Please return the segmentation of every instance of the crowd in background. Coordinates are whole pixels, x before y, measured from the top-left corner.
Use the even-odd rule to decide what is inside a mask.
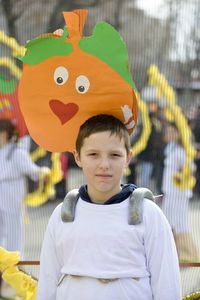
[[[151,189],[155,195],[162,195],[157,203],[161,208],[166,216],[171,226],[174,236],[180,261],[199,261],[199,255],[198,245],[196,245],[191,234],[188,218],[189,212],[189,202],[194,196],[197,200],[200,195],[200,104],[191,118],[187,118],[192,134],[192,142],[197,151],[196,157],[191,163],[191,167],[196,180],[195,186],[191,189],[181,190],[177,188],[172,179],[174,174],[183,167],[185,159],[185,151],[180,138],[180,134],[175,123],[167,121],[164,109],[155,102],[148,102],[149,119],[151,124],[151,132],[144,150],[132,158],[127,172],[124,176],[124,183],[133,183],[140,187],[145,187]],[[63,200],[68,191],[79,186],[85,182],[81,171],[77,166],[71,153],[60,153],[60,163],[63,175],[61,181],[55,185],[55,194],[53,198],[48,200]],[[31,162],[30,158],[25,155],[32,152],[38,147],[28,135],[21,143],[22,148],[20,150],[26,158],[23,162],[28,164],[24,165],[23,186],[26,174],[27,176],[27,191],[23,194],[34,191],[38,188],[38,182],[29,175],[38,173],[46,167],[51,168],[51,161],[49,152],[35,163]],[[139,119],[138,125],[131,140],[132,146],[137,142],[141,135],[143,128],[143,121]],[[12,215],[12,222],[7,217],[7,225],[0,227],[6,229],[12,224],[17,228],[22,228],[15,223],[13,217],[15,213],[7,212]],[[16,146],[16,141],[9,139],[6,134],[5,139],[12,149],[12,154]],[[13,180],[12,161],[2,158],[2,163],[10,163],[10,172],[11,180]],[[21,209],[15,209],[20,215],[16,217],[17,221],[22,223]],[[14,235],[2,232],[1,236],[2,240],[2,244],[6,237]],[[19,173],[21,169],[21,159],[16,158],[16,161],[19,165]],[[13,247],[6,244],[8,250],[15,250],[15,244]],[[4,126],[2,127],[1,134],[1,141],[3,141]],[[24,247],[24,242],[20,242],[21,246]],[[19,193],[14,192],[13,195],[19,195]],[[5,188],[5,192],[11,190]],[[11,239],[11,245],[15,240]],[[30,170],[28,170],[28,165],[30,166]],[[18,229],[18,233],[22,232]],[[14,132],[11,136],[13,138]],[[11,230],[13,233],[13,226]]]
[[[173,190],[173,182],[164,182],[163,175],[165,172],[167,158],[172,147],[168,147],[173,141],[173,130],[171,131],[167,129],[170,123],[166,120],[164,108],[160,107],[156,102],[151,101],[147,103],[148,105],[149,117],[151,124],[151,132],[146,145],[145,149],[136,156],[133,156],[127,173],[124,177],[124,183],[133,183],[140,187],[150,188],[156,195],[163,195],[160,199],[164,198],[166,191],[170,191]],[[62,180],[55,185],[55,195],[52,199],[63,201],[67,191],[77,187],[84,183],[84,179],[81,171],[77,166],[71,153],[61,153],[60,158],[61,168],[63,173]],[[192,163],[193,172],[196,179],[196,183],[193,189],[188,194],[188,198],[192,198],[194,195],[197,199],[200,195],[200,104],[192,116],[192,118],[187,119],[192,132],[192,142],[195,146],[197,153],[195,159]],[[131,140],[132,146],[136,143],[140,137],[143,127],[143,122],[140,118],[134,134]],[[39,159],[36,163],[39,167],[46,167],[51,168],[51,163],[50,154],[48,151],[45,156]],[[176,164],[179,172],[185,159],[184,154],[182,156],[182,161],[177,165],[182,153],[184,149],[182,146],[182,150],[178,149],[179,153],[177,159],[172,156],[172,166],[167,167],[173,169]],[[26,137],[23,142],[23,146],[30,153],[38,147],[30,137]],[[28,187],[27,192],[32,192],[38,188],[38,183],[27,177]],[[171,198],[178,199],[177,193],[176,195],[170,195]],[[187,193],[184,191],[180,198],[182,199]],[[188,204],[186,200],[185,212],[187,210]],[[168,130],[168,138],[166,134],[167,130]],[[167,189],[163,186],[167,184]]]
[[[166,129],[169,123],[166,119],[164,109],[153,102],[148,104],[149,108],[149,116],[151,123],[151,133],[148,140],[146,147],[138,156],[133,158],[130,167],[131,171],[127,178],[127,182],[135,182],[137,185],[145,187],[152,187],[154,191],[160,194],[163,193],[162,188],[162,183],[166,146],[168,142],[165,137]],[[198,196],[200,196],[200,104],[198,108],[193,115],[193,118],[187,120],[192,132],[192,142],[197,150],[197,154],[194,163],[193,173],[196,179],[196,183],[193,192]],[[139,123],[138,126],[137,131],[132,142],[134,144],[139,137],[142,130],[142,124]]]
[[[163,194],[162,183],[165,155],[165,149],[168,142],[166,141],[165,136],[166,128],[169,123],[166,119],[164,109],[154,102],[148,102],[149,113],[149,117],[151,124],[151,132],[146,145],[145,149],[136,156],[132,158],[128,171],[124,178],[124,182],[134,183],[139,186],[150,188],[157,194]],[[64,153],[60,156],[63,175],[63,179],[55,186],[56,190],[55,199],[63,199],[68,189],[75,188],[79,185],[80,181],[84,180],[82,177],[71,153]],[[197,180],[193,191],[195,196],[200,196],[200,104],[190,120],[189,117],[187,120],[192,132],[192,142],[197,150],[197,154],[194,163],[193,174]],[[139,119],[139,121],[132,138],[132,146],[138,140],[143,129],[142,123]],[[50,167],[49,152],[47,155],[39,160],[38,160],[37,164]],[[34,150],[37,145],[31,140],[29,148],[30,152]],[[32,192],[33,187],[29,182],[30,189]]]

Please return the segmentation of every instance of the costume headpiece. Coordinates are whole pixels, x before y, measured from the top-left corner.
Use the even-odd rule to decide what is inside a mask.
[[[105,22],[100,22],[96,24],[92,36],[88,37],[82,37],[82,33],[87,14],[87,10],[74,10],[76,11],[63,13],[66,24],[63,35],[47,34],[32,40],[26,45],[27,50],[24,56],[20,58],[23,63],[23,71],[19,87],[19,99],[21,110],[23,114],[30,134],[36,143],[48,150],[57,152],[72,151],[75,149],[75,142],[80,126],[89,118],[95,115],[102,114],[107,114],[112,115],[121,120],[125,125],[131,135],[136,123],[138,111],[137,110],[136,89],[128,65],[128,56],[126,47],[122,39],[117,31],[112,26]]]

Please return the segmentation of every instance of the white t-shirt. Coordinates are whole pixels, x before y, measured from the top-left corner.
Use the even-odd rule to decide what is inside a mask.
[[[41,255],[40,275],[37,300],[69,300],[74,299],[79,300],[113,300],[117,299],[158,300],[180,300],[180,282],[178,262],[175,246],[170,226],[162,212],[156,204],[144,198],[143,209],[143,222],[137,225],[128,225],[128,219],[129,199],[117,204],[107,205],[101,205],[86,202],[79,198],[76,208],[75,218],[74,222],[68,223],[61,222],[61,204],[55,209],[49,221],[44,240]],[[64,280],[57,290],[58,281],[62,278],[64,274],[77,275],[82,276],[88,280],[75,280]],[[118,280],[108,284],[110,288],[105,289],[105,283],[100,289],[99,284],[95,278],[104,278],[109,279],[120,278]],[[79,297],[75,294],[78,289],[82,291]],[[136,283],[128,280],[134,278],[139,279]],[[62,284],[64,288],[61,293],[58,289],[63,289]],[[123,291],[120,292],[123,284]]]

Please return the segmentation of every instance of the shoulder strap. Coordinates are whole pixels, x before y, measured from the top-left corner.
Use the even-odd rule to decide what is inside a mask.
[[[79,189],[76,189],[69,191],[65,197],[63,201],[63,203],[61,209],[61,218],[63,222],[73,222],[75,217],[75,212],[76,204],[78,200],[79,195],[78,190]]]
[[[138,224],[142,222],[143,208],[143,199],[146,198],[150,200],[154,201],[154,196],[152,192],[149,189],[145,188],[136,188],[132,193],[129,200],[129,209],[128,222],[130,225],[134,225]]]
[[[145,188],[136,188],[132,193],[130,197],[129,204],[129,209],[128,222],[130,225],[134,225],[138,224],[142,222],[143,208],[143,199],[146,198],[150,200],[154,201],[154,196],[152,192],[149,189]],[[67,194],[64,199],[61,209],[61,218],[63,222],[73,222],[75,217],[75,210],[77,202],[79,196],[78,189],[74,189],[67,193]]]
[[[61,208],[61,218],[63,222],[73,222],[75,217],[75,209],[77,202],[79,196],[78,189],[74,189],[70,191],[69,191],[65,197]]]

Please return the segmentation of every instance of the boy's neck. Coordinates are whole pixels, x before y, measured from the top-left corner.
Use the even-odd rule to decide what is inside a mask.
[[[106,202],[112,197],[117,194],[121,192],[122,188],[120,185],[119,189],[116,190],[115,193],[110,194],[108,193],[109,194],[103,193],[98,193],[100,194],[95,193],[95,195],[87,189],[88,194],[91,200],[91,202],[92,202],[96,204],[104,204]]]

